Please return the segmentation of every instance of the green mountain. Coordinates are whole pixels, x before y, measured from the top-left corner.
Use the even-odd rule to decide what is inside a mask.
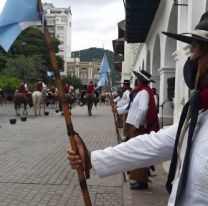
[[[114,58],[114,54],[113,52],[109,50],[105,50],[101,48],[97,48],[93,47],[94,48],[90,48],[78,51],[72,51],[72,55],[71,55],[73,58],[78,57],[80,58],[80,61],[94,61],[99,60],[97,61],[102,61],[102,60],[104,53],[105,52],[108,59],[109,64],[111,72],[112,82],[113,86],[115,82],[116,81],[120,80],[120,73],[117,71],[115,69],[113,65]]]

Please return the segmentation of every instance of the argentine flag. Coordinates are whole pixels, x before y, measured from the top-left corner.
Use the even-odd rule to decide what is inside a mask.
[[[23,30],[33,25],[36,25],[39,21],[40,23],[40,16],[37,10],[38,4],[38,0],[0,0],[0,44],[3,48],[7,52],[13,43]]]
[[[99,72],[100,78],[100,79],[95,89],[97,89],[106,85],[109,81],[109,75],[110,69],[106,54],[104,52],[104,54],[100,68]]]

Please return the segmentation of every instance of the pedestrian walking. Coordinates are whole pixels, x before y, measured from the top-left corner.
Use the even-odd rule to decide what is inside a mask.
[[[208,11],[202,17],[198,25],[196,26],[194,31],[188,34],[178,34],[163,32],[168,36],[191,45],[191,54],[184,66],[184,79],[187,85],[192,92],[190,99],[184,106],[179,122],[171,126],[156,133],[154,132],[139,136],[119,145],[101,150],[94,151],[90,153],[90,164],[98,175],[104,177],[128,170],[131,170],[140,167],[146,167],[172,159],[167,182],[167,189],[170,194],[168,206],[193,206],[198,205],[203,206],[208,205],[208,180],[207,176],[208,160],[207,152],[208,150],[208,131],[207,127],[208,121],[208,36]],[[77,137],[77,140],[80,156],[70,149],[68,151],[68,158],[72,167],[76,169],[86,160],[83,152],[83,146]]]

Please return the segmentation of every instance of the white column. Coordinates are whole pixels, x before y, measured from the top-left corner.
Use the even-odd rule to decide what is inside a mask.
[[[184,81],[183,72],[183,67],[186,60],[189,54],[189,47],[187,46],[178,45],[182,47],[174,53],[174,57],[176,61],[176,65],[175,82],[175,89],[174,108],[174,122],[178,121],[180,117],[181,112],[185,103],[188,101],[189,97],[189,91]]]
[[[167,94],[167,86],[168,88],[167,82],[168,78],[175,77],[175,68],[171,68],[163,67],[158,70],[160,73],[160,90],[159,94],[160,100],[160,119],[163,118],[163,126],[172,124],[173,120],[173,102],[168,101]]]

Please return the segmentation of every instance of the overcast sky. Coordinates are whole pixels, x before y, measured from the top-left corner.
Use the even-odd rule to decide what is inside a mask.
[[[102,48],[104,44],[105,49],[113,50],[112,45],[112,40],[117,38],[118,34],[117,23],[125,18],[125,13],[124,9],[123,0],[41,0],[44,2],[53,3],[55,7],[59,7],[63,8],[71,6],[72,16],[72,51],[90,48],[91,47],[97,47]]]

